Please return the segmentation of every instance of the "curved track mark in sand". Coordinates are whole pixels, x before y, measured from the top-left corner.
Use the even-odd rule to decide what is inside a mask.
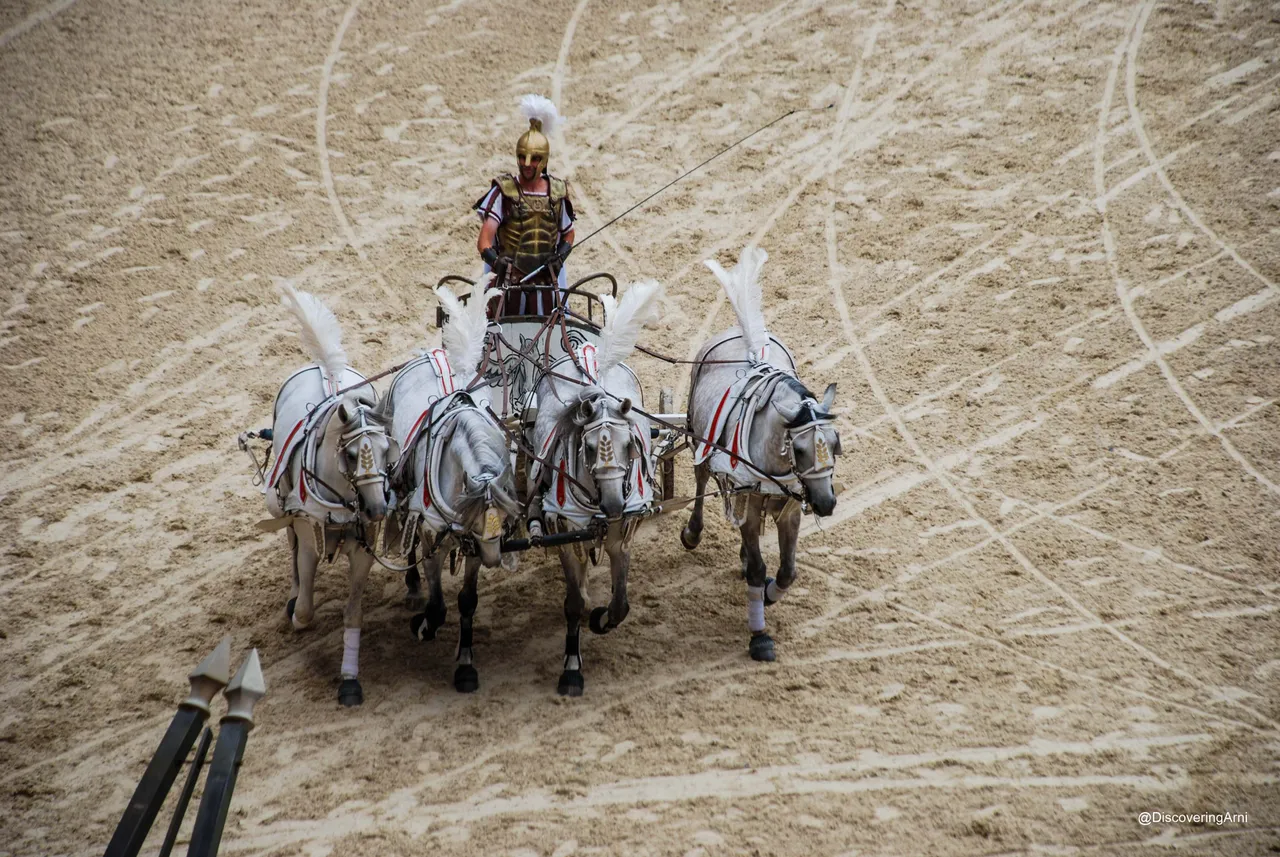
[[[972,502],[956,485],[945,470],[923,448],[885,392],[854,327],[843,292],[833,276],[831,280],[833,303],[837,310],[849,344],[859,364],[865,380],[881,407],[890,418],[900,436],[920,464],[964,512],[969,519],[976,520],[989,537],[994,538],[1026,573],[1033,577],[1098,629],[1108,634],[1146,659],[1197,688],[1203,689],[1206,685],[1200,679],[1167,661],[1120,630],[1106,623],[1034,564],[1014,543],[979,512]],[[1115,63],[1109,76],[1100,117],[1100,140],[1105,134],[1105,124],[1120,64],[1124,56],[1124,47],[1137,19],[1136,13],[1115,53]],[[1265,715],[1239,702],[1234,702],[1237,706],[1272,728],[1280,728],[1280,724]],[[829,229],[826,236],[830,245],[834,240],[833,229]],[[1097,151],[1095,157],[1101,171],[1101,152]],[[834,247],[828,246],[828,258],[834,258]],[[1105,197],[1105,189],[1097,195]]]
[[[330,166],[330,160],[327,145],[327,128],[328,94],[334,68],[341,52],[341,45],[348,29],[357,13],[362,0],[352,0],[336,32],[323,65],[318,91],[315,133],[321,178],[331,209],[347,243],[354,249],[361,260],[367,262],[367,254],[359,246],[355,232],[346,216],[336,190]]]
[[[1104,246],[1115,282],[1116,292],[1128,321],[1159,368],[1168,385],[1187,410],[1205,430],[1216,438],[1230,457],[1248,474],[1272,493],[1280,496],[1280,486],[1256,469],[1214,422],[1205,415],[1191,398],[1170,366],[1134,308],[1132,294],[1121,277],[1116,256],[1116,243],[1106,216],[1106,193],[1100,141],[1095,152],[1095,188],[1099,198],[1097,207],[1103,219]],[[1265,285],[1259,296],[1265,299],[1278,293],[1276,285],[1254,267],[1200,219],[1188,205],[1172,183],[1145,130],[1136,95],[1136,60],[1145,26],[1155,5],[1155,0],[1145,0],[1138,20],[1125,52],[1126,64],[1125,90],[1133,129],[1152,169],[1182,214],[1242,268]],[[1109,109],[1113,93],[1109,91],[1103,105]],[[1105,125],[1106,116],[1102,114],[1099,127]]]

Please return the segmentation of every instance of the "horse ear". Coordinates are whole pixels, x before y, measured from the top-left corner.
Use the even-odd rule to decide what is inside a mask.
[[[624,398],[621,402],[619,408],[620,414],[626,415],[632,408],[632,402],[630,398]]]
[[[833,404],[836,393],[836,383],[833,382],[827,386],[822,402],[822,411],[829,413]]]
[[[594,402],[591,400],[582,400],[578,405],[573,414],[573,420],[576,425],[582,426],[591,420],[594,410]]]
[[[350,412],[345,401],[339,403],[338,408],[338,417],[343,424],[350,422],[351,416]]]

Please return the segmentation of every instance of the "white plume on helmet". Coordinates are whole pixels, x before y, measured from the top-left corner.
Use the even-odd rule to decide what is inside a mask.
[[[538,120],[541,124],[542,133],[549,136],[564,124],[564,120],[551,100],[543,96],[535,94],[527,94],[520,99],[519,106],[521,112],[527,120]]]
[[[618,301],[610,295],[602,295],[601,299],[604,309],[605,323],[601,333],[598,358],[599,374],[601,379],[615,366],[624,361],[634,348],[644,327],[657,321],[659,317],[659,301],[664,288],[655,280],[644,280],[631,285]]]
[[[706,265],[720,281],[737,316],[749,352],[759,352],[769,343],[768,334],[762,309],[762,290],[759,280],[760,272],[769,255],[760,247],[748,246],[741,252],[737,266],[727,272],[715,259],[704,260]]]
[[[442,331],[442,342],[451,364],[464,373],[472,373],[477,370],[484,355],[485,337],[488,325],[486,307],[490,299],[500,294],[499,290],[485,288],[493,281],[493,274],[489,273],[481,279],[468,302],[464,305],[448,286],[438,286],[433,290],[448,315],[448,319]]]

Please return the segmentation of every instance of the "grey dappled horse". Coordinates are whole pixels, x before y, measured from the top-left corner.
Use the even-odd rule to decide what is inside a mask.
[[[419,640],[433,640],[447,613],[441,585],[442,563],[452,550],[464,547],[464,582],[457,599],[461,618],[454,681],[458,692],[475,692],[479,685],[472,652],[473,617],[478,603],[478,569],[501,564],[500,542],[508,519],[517,520],[522,510],[515,498],[514,478],[505,435],[488,414],[489,388],[485,383],[468,392],[467,386],[475,378],[484,348],[486,322],[484,310],[491,291],[463,306],[446,287],[436,290],[450,317],[443,332],[445,348],[432,350],[397,373],[381,405],[391,421],[393,436],[403,447],[394,482],[399,500],[390,534],[409,546],[408,605],[421,611],[411,619],[411,629]],[[419,561],[427,578],[428,598],[422,601]]]
[[[603,527],[603,547],[610,560],[612,594],[608,607],[594,608],[589,617],[589,628],[600,635],[621,624],[629,612],[626,588],[630,559],[630,542],[641,520],[632,513],[646,512],[651,505],[653,468],[649,446],[650,422],[631,407],[633,402],[643,407],[642,389],[634,373],[621,362],[631,351],[642,327],[656,318],[661,287],[654,281],[633,284],[616,305],[608,296],[604,297],[606,321],[598,349],[591,345],[551,366],[553,372],[580,380],[585,386],[544,374],[536,385],[538,409],[531,445],[550,466],[532,463],[529,485],[534,497],[530,534],[540,533],[543,517],[549,529],[562,532],[594,526]],[[564,608],[567,629],[563,670],[556,688],[561,695],[580,696],[584,690],[579,626],[587,603],[587,572],[590,554],[583,541],[559,548],[566,589]]]
[[[376,392],[367,383],[338,396],[340,389],[363,383],[365,378],[348,367],[337,320],[318,298],[284,285],[281,299],[299,321],[301,343],[316,364],[298,371],[285,381],[276,398],[273,425],[275,465],[264,487],[269,511],[277,518],[289,518],[287,533],[293,560],[291,591],[285,612],[296,630],[307,628],[314,616],[314,577],[320,559],[346,554],[349,564],[349,595],[344,611],[344,643],[339,700],[343,705],[359,705],[364,697],[357,675],[362,616],[362,596],[373,560],[370,550],[387,511],[387,469],[392,454],[385,421],[374,411]]]
[[[740,557],[746,584],[751,658],[768,662],[776,658],[774,642],[765,631],[764,607],[781,599],[796,577],[795,560],[799,529],[805,504],[821,517],[832,515],[836,501],[833,478],[836,457],[841,453],[840,437],[830,417],[836,385],[828,386],[821,401],[798,380],[792,352],[766,332],[761,306],[759,271],[768,255],[761,248],[747,247],[733,271],[726,271],[713,261],[706,263],[722,282],[741,324],[712,337],[698,352],[692,374],[688,410],[689,425],[694,435],[725,447],[728,453],[693,440],[697,501],[680,539],[690,551],[699,545],[703,529],[704,494],[708,480],[715,475],[725,496],[725,513],[741,533]],[[758,541],[767,515],[776,521],[781,559],[776,579],[768,577]]]

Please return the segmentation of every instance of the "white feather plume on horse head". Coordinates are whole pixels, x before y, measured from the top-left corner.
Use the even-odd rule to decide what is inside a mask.
[[[466,305],[446,286],[437,286],[434,291],[449,317],[442,331],[442,342],[451,364],[462,373],[474,373],[484,357],[485,339],[488,324],[486,309],[489,300],[500,294],[499,290],[486,288],[493,281],[493,273],[488,273],[480,280]]]
[[[598,357],[599,375],[601,381],[613,367],[623,362],[632,352],[643,328],[647,325],[657,321],[660,313],[659,302],[664,288],[655,280],[644,280],[631,285],[618,301],[609,295],[601,295],[605,316],[605,324],[602,330]]]
[[[319,365],[329,378],[337,380],[348,365],[348,358],[341,341],[342,335],[340,324],[330,309],[318,298],[310,293],[296,291],[289,283],[279,283],[277,287],[281,295],[281,303],[291,311],[300,323],[300,342],[307,355]]]
[[[760,247],[748,246],[741,253],[737,265],[728,272],[714,259],[705,260],[706,265],[722,283],[729,301],[738,318],[749,353],[757,353],[768,344],[768,335],[762,309],[762,291],[759,281],[760,271],[769,254]]]
[[[564,120],[551,100],[543,96],[534,94],[527,94],[520,99],[520,110],[527,120],[538,120],[541,125],[541,130],[548,137],[563,124]]]

